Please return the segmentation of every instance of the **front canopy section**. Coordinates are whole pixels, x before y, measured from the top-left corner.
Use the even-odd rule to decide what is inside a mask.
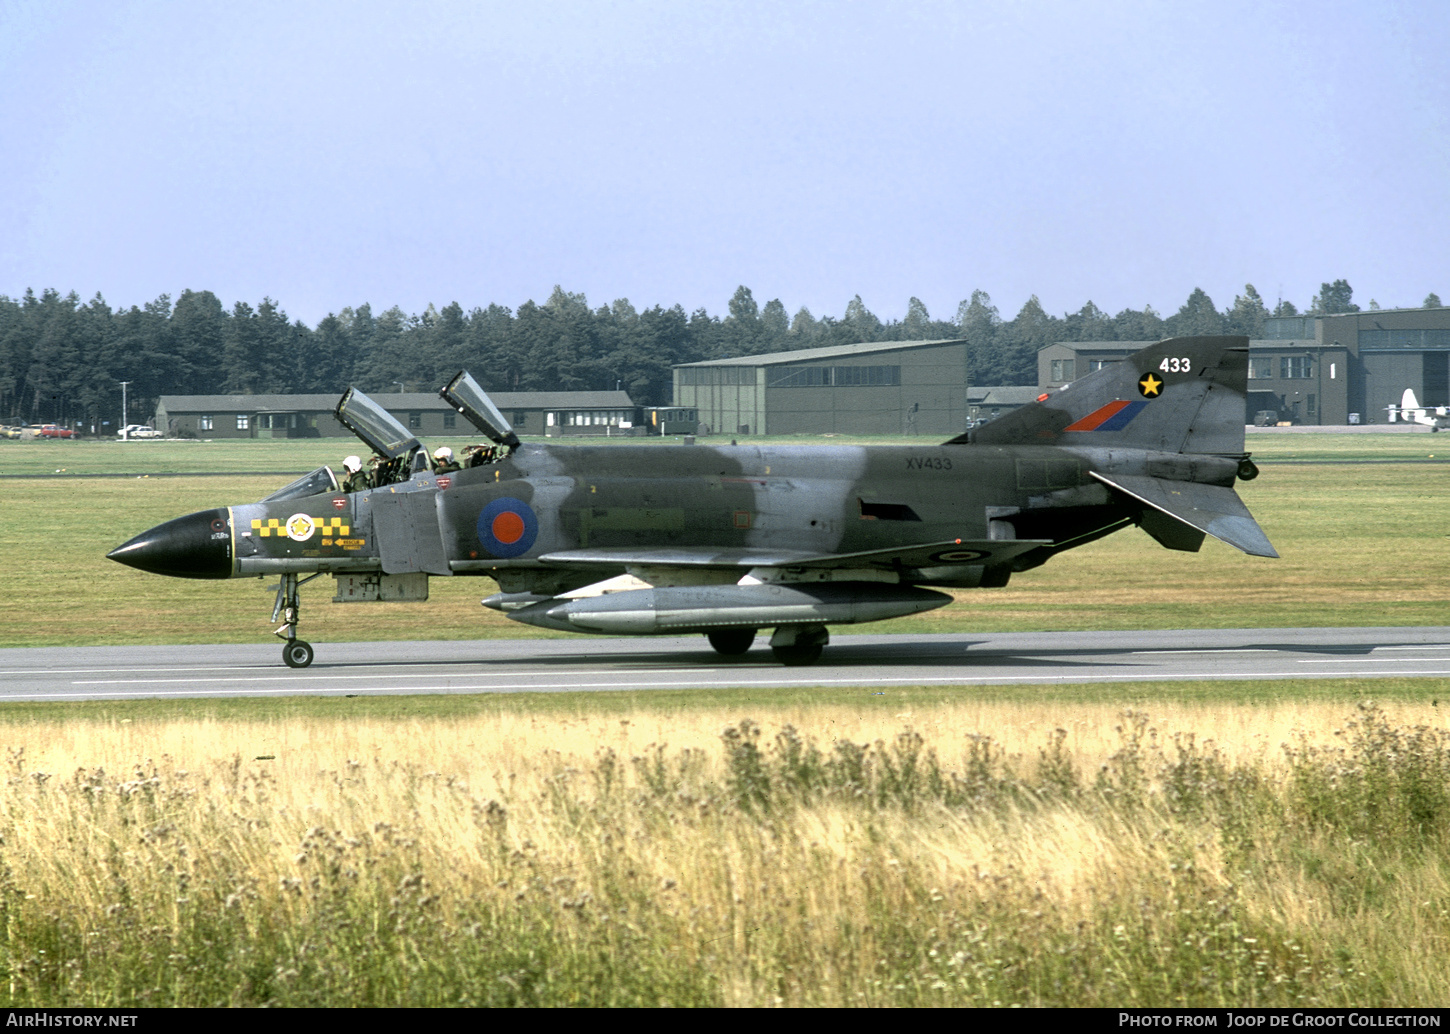
[[[355,388],[349,388],[340,400],[335,412],[339,421],[356,435],[375,452],[391,460],[410,453],[422,446],[417,438],[386,411],[383,407]]]
[[[340,491],[340,487],[333,471],[327,466],[322,466],[266,497],[260,502],[275,502],[312,496],[325,493],[335,493]]]
[[[463,415],[489,439],[510,449],[516,448],[520,441],[511,426],[484,391],[467,371],[460,371],[439,393],[441,397]]]

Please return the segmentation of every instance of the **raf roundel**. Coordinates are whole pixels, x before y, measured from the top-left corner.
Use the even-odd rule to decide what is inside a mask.
[[[505,497],[494,501],[485,506],[478,519],[477,532],[480,543],[487,552],[497,558],[511,558],[521,556],[531,548],[537,538],[538,520],[532,509],[525,503],[515,498]]]

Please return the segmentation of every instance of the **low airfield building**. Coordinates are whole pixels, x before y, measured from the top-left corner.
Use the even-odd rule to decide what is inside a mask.
[[[203,438],[290,438],[353,437],[333,415],[340,395],[324,394],[260,394],[252,395],[213,395],[161,396],[157,407],[154,426],[169,436]],[[559,435],[620,433],[631,430],[639,421],[638,410],[624,391],[581,391],[573,392],[498,392],[489,396],[520,435]],[[435,393],[381,393],[370,397],[420,438],[456,436],[478,437],[479,431]]]

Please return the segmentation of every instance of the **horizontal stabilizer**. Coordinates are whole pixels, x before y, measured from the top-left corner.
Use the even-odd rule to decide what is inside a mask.
[[[1163,479],[1147,476],[1106,475],[1092,470],[1092,476],[1107,485],[1191,527],[1221,540],[1251,555],[1277,558],[1279,556],[1247,508],[1231,487]]]
[[[909,568],[954,565],[996,565],[1049,543],[1045,540],[946,540],[854,553],[823,553],[797,550],[750,548],[667,547],[648,549],[633,547],[608,547],[559,551],[543,555],[539,559],[547,563],[566,564],[599,564],[615,566],[704,567],[722,568],[795,567],[821,569],[866,567]]]

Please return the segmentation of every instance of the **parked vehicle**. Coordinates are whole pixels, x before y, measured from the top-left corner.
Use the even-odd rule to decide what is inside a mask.
[[[75,433],[72,429],[59,426],[55,424],[43,424],[37,433],[38,437],[57,439],[69,439],[75,437]]]
[[[128,425],[117,436],[130,439],[152,439],[164,437],[160,431],[146,425]]]
[[[24,431],[22,427],[18,426],[0,426],[0,437],[7,439],[21,439],[24,435]]]

